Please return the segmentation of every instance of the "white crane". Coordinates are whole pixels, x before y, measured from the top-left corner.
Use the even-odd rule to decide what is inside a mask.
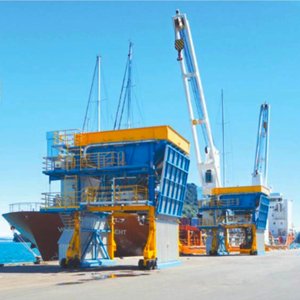
[[[252,176],[252,185],[262,185],[267,186],[268,166],[268,162],[269,140],[269,130],[270,110],[270,105],[265,103],[261,105],[260,110],[258,128],[256,148],[254,164],[254,170]]]
[[[180,64],[185,93],[188,106],[196,156],[198,171],[204,195],[209,195],[212,188],[221,186],[220,171],[220,162],[219,153],[214,144],[208,115],[207,111],[205,98],[201,81],[197,60],[195,53],[193,41],[188,21],[186,15],[181,13],[177,9],[176,14],[173,18],[173,22],[175,33],[175,47],[178,52],[178,60]],[[203,141],[203,150],[204,154],[201,155],[200,146],[198,135],[198,129],[200,126],[202,130]],[[196,109],[196,117],[194,113],[194,106]]]

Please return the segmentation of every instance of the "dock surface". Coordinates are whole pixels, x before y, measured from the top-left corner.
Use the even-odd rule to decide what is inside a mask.
[[[32,300],[49,299],[61,300],[70,299],[116,299],[129,300],[138,299],[145,300],[162,299],[166,300],[183,299],[250,299],[300,299],[299,287],[300,279],[300,250],[283,251],[285,250],[270,252],[263,256],[243,256],[209,257],[204,256],[192,257],[182,257],[180,266],[160,270],[148,271],[141,271],[136,268],[138,258],[127,258],[117,261],[118,265],[110,268],[80,270],[70,271],[62,271],[55,262],[38,265],[6,266],[0,268],[0,299],[28,299]]]

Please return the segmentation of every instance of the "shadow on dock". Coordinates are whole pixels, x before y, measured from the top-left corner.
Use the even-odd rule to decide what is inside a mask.
[[[121,271],[135,271],[139,270],[137,266],[133,265],[120,265],[105,267],[82,268],[78,269],[63,269],[58,265],[49,265],[45,264],[37,265],[31,265],[5,265],[0,268],[0,274],[5,273],[16,273],[14,274],[20,273],[27,274],[25,273],[37,274],[39,273],[44,274],[67,273],[88,273],[98,271],[104,272]]]

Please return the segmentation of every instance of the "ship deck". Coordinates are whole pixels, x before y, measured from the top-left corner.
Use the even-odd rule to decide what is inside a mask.
[[[80,270],[76,271],[62,271],[55,262],[39,265],[7,266],[0,268],[0,299],[29,299],[33,300],[46,299],[79,299],[83,297],[87,299],[122,299],[126,300],[143,298],[143,300],[152,299],[192,299],[196,298],[211,299],[299,299],[300,261],[300,250],[291,250],[289,251],[272,251],[263,256],[243,256],[209,257],[204,256],[192,257],[182,257],[180,266],[161,270],[149,271],[139,271],[136,266],[137,258],[127,258],[118,260],[118,266],[110,268]]]

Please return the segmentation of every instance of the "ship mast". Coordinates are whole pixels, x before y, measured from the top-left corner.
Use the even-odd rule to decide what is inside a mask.
[[[97,115],[98,113],[97,120],[97,131],[99,132],[101,129],[101,86],[100,88],[101,82],[100,78],[101,72],[101,56],[98,55],[97,57],[98,75],[98,87],[97,92],[98,90],[97,105]]]
[[[225,164],[225,122],[224,109],[224,105],[223,88],[221,91],[221,96],[222,114],[222,161],[223,159],[222,166],[223,176],[222,180],[223,182],[223,186],[226,186],[226,181]]]
[[[126,125],[128,129],[132,127],[132,117],[131,119],[132,113],[131,107],[132,105],[131,101],[132,95],[132,66],[133,48],[133,44],[130,40],[129,45],[129,47],[125,70],[122,82],[122,84],[117,110],[115,118],[114,126],[114,130],[120,129],[122,126],[122,121],[124,113],[124,110],[126,114],[126,108],[127,110],[127,118]]]
[[[82,129],[83,131],[88,130],[88,123],[89,119],[88,118],[89,111],[91,104],[93,95],[93,91],[95,93],[94,85],[96,84],[96,76],[97,78],[97,100],[95,101],[97,104],[97,130],[95,131],[101,131],[101,56],[97,54],[96,61],[93,73],[92,81],[89,93],[88,101],[87,105]]]

